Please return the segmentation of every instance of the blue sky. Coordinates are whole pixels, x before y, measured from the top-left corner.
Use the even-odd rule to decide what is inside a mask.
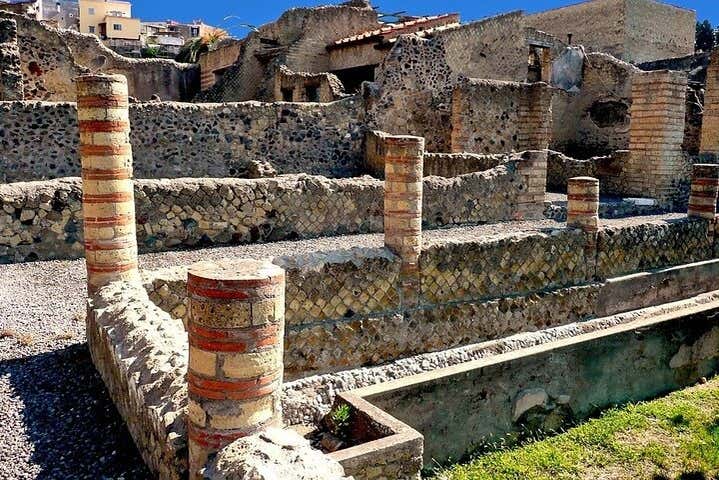
[[[232,24],[243,23],[259,25],[277,18],[284,10],[296,6],[312,6],[340,2],[331,0],[140,0],[133,0],[133,16],[146,20],[174,19],[184,21],[202,18],[206,23],[228,27],[235,36],[244,36],[248,31]],[[432,14],[450,12],[460,12],[464,21],[473,20],[500,13],[518,9],[534,12],[578,2],[574,0],[449,0],[374,0],[372,5],[379,6],[382,12],[395,12],[404,10],[411,14]],[[714,24],[719,24],[719,0],[675,0],[669,3],[696,10],[700,19],[709,19]],[[230,15],[240,17],[242,21],[234,19],[225,22],[223,18]],[[668,25],[657,28],[672,28]]]

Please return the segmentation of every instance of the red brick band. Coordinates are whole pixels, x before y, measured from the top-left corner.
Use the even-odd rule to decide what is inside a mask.
[[[95,96],[87,96],[78,98],[77,104],[79,108],[129,108],[129,102],[127,97],[122,95],[97,95]]]
[[[134,194],[131,192],[114,192],[116,193],[100,194],[83,194],[83,202],[89,204],[95,204],[118,203],[133,201],[134,199]]]
[[[132,178],[132,168],[117,168],[113,169],[82,169],[82,178],[85,180],[126,180]]]
[[[188,392],[199,397],[214,400],[248,400],[266,396],[274,392],[278,387],[276,384],[281,377],[281,372],[277,371],[267,375],[255,379],[233,380],[212,380],[204,378],[192,372],[188,372]]]
[[[126,263],[122,263],[111,265],[104,265],[95,263],[91,261],[87,260],[86,262],[87,270],[92,273],[120,273],[129,271],[137,269],[138,265],[137,261],[134,261]]]
[[[120,250],[133,247],[137,243],[130,238],[119,238],[121,239],[101,240],[89,240],[84,242],[85,248],[88,251],[103,251]]]
[[[217,430],[199,427],[188,421],[188,438],[192,441],[205,448],[216,451],[238,439],[248,436],[255,433],[257,428],[245,430]]]
[[[584,201],[589,202],[597,202],[597,195],[595,194],[568,194],[568,200]]]
[[[690,202],[689,207],[690,210],[702,212],[707,213],[715,213],[716,211],[716,206],[714,205],[701,205],[694,203]]]
[[[190,345],[206,351],[244,353],[251,352],[264,348],[276,345],[280,342],[278,325],[272,325],[260,328],[237,329],[227,330],[211,330],[199,327],[191,322],[188,322],[188,335]]]
[[[97,228],[112,227],[134,225],[135,221],[134,215],[130,214],[122,215],[110,217],[91,217],[83,219],[86,227]]]
[[[79,151],[82,156],[97,156],[101,157],[106,156],[111,156],[132,155],[132,148],[130,144],[114,145],[101,145],[85,144],[80,146]]]
[[[192,295],[201,298],[221,300],[245,300],[269,298],[275,297],[278,286],[275,279],[258,287],[239,287],[232,285],[219,285],[215,282],[214,287],[209,285],[208,282],[194,281],[196,277],[188,277],[188,292]]]
[[[697,185],[715,187],[719,187],[719,178],[696,178],[692,179],[692,185]]]
[[[113,133],[129,131],[130,125],[128,121],[91,120],[81,120],[79,123],[79,131],[82,133]]]

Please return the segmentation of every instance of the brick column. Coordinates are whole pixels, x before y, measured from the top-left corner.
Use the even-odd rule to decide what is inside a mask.
[[[129,139],[128,92],[126,78],[120,75],[86,75],[76,78],[80,140],[79,150],[82,164],[82,179],[85,252],[88,280],[88,289],[90,293],[111,282],[138,278],[134,193],[132,177],[132,153]]]
[[[567,223],[569,227],[574,227],[579,228],[587,232],[596,232],[598,228],[599,186],[599,180],[591,177],[576,177],[568,180],[568,210]]]
[[[521,84],[521,94],[519,107],[518,132],[516,150],[520,151],[531,150],[548,150],[552,132],[552,110],[551,105],[552,93],[548,85],[544,83],[533,83],[531,84]]]
[[[517,204],[516,209],[513,213],[513,219],[518,220],[540,219],[543,218],[547,179],[547,169],[548,153],[546,149],[542,151],[526,151],[522,153],[521,160],[518,164],[517,169],[522,178],[524,187],[517,197]]]
[[[716,215],[716,208],[719,192],[719,165],[715,164],[694,164],[693,171],[688,211],[688,216],[713,220]]]
[[[704,99],[704,106],[701,136],[700,153],[702,157],[715,158],[719,155],[719,47],[712,52],[710,63],[707,70],[706,88]]]
[[[666,204],[674,193],[676,181],[686,177],[682,147],[685,127],[687,76],[684,72],[666,71],[654,71],[635,74],[632,83],[632,98],[630,132],[630,157],[623,170],[623,175],[628,195],[652,197]]]
[[[269,426],[281,426],[282,418],[280,399],[283,373],[284,303],[285,277],[284,270],[266,261],[241,260],[219,264],[204,261],[191,267],[188,274],[189,313],[188,317],[189,353],[188,392],[188,418],[190,479],[201,478],[199,472],[206,464],[208,456],[235,440],[255,433]]]
[[[391,250],[401,258],[401,283],[402,303],[406,306],[415,306],[419,298],[419,258],[421,249],[424,139],[420,137],[404,136],[387,136],[385,140],[385,175],[384,220],[385,246]]]

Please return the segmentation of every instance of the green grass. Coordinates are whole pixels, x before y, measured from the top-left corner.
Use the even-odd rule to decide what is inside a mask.
[[[436,476],[436,480],[561,480],[568,479],[627,480],[631,479],[666,480],[694,480],[719,478],[719,377],[705,384],[690,388],[653,401],[630,405],[607,411],[601,416],[553,437],[478,456],[468,463],[441,470]]]

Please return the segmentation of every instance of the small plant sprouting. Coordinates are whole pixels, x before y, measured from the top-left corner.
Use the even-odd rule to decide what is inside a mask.
[[[350,406],[347,404],[340,404],[329,414],[332,421],[333,429],[332,433],[336,436],[343,439],[348,435],[349,431],[351,412]]]

